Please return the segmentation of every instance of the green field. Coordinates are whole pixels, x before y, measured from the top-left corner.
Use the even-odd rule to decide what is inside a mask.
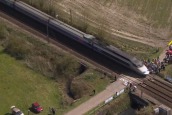
[[[0,103],[0,115],[3,115],[9,112],[10,112],[10,108],[13,104],[14,105],[18,107],[26,114],[28,109],[32,103],[36,101],[40,103],[43,106],[44,110],[43,114],[49,113],[48,112],[48,107],[59,107],[60,93],[58,88],[57,83],[29,69],[24,65],[20,62],[11,57],[10,56],[3,53],[1,47],[0,54]]]

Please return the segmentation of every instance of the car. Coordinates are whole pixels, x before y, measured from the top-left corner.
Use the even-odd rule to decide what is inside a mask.
[[[40,106],[38,102],[34,102],[31,107],[31,108],[34,112],[39,113],[44,110],[43,109],[41,106]]]
[[[11,106],[12,115],[24,115],[24,113],[19,109],[14,106]]]

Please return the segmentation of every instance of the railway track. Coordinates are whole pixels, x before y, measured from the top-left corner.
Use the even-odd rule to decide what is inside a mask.
[[[144,79],[142,83],[137,86],[141,89],[139,90],[141,90],[147,94],[151,96],[157,100],[165,105],[166,105],[171,108],[172,108],[172,85],[165,81],[160,79],[156,76],[151,76],[149,75],[147,79]]]
[[[145,78],[132,78],[128,76],[122,75],[122,78],[127,79],[125,80],[132,83],[132,84],[137,86],[140,91],[141,89],[141,92],[145,93],[150,96],[157,100],[161,103],[171,108],[172,108],[172,85],[166,81],[163,80],[154,75],[149,75]]]

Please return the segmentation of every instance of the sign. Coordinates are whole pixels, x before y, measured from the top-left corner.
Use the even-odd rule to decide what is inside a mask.
[[[105,104],[106,104],[113,100],[113,97],[108,98],[106,101],[105,99]]]
[[[122,91],[117,92],[116,96],[117,95],[118,96],[124,92],[124,89],[120,90]]]

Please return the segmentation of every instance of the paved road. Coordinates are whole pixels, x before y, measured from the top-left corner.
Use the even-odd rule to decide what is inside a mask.
[[[101,103],[105,101],[105,100],[109,98],[118,92],[126,87],[123,83],[124,82],[118,79],[116,82],[114,82],[111,84],[103,91],[93,97],[79,106],[75,108],[64,115],[82,115],[92,109],[97,106]]]
[[[164,49],[160,55],[159,57],[160,61],[164,61],[163,60],[165,56],[166,50],[169,48],[168,47],[164,48]]]

